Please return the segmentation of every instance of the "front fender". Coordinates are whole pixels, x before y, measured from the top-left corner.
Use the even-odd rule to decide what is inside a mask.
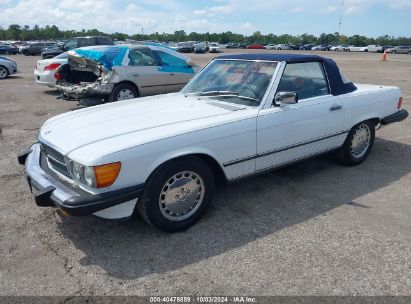
[[[180,149],[168,152],[155,159],[148,169],[149,173],[148,177],[158,168],[163,164],[171,160],[182,157],[187,156],[198,154],[207,156],[212,158],[218,163],[220,167],[223,171],[224,172],[222,164],[222,161],[210,150],[206,148],[202,147],[189,147],[189,149],[185,148]]]

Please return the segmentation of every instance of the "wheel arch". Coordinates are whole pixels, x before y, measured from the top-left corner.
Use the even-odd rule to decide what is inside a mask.
[[[164,165],[171,162],[181,159],[188,158],[196,158],[201,160],[208,165],[213,174],[215,180],[216,186],[220,184],[224,184],[227,182],[227,178],[222,166],[217,160],[217,158],[211,153],[199,150],[197,151],[179,151],[179,152],[163,156],[155,162],[153,164],[150,168],[149,173],[147,180],[152,176],[154,172]]]
[[[121,84],[126,84],[131,86],[135,88],[137,92],[139,98],[141,96],[140,89],[135,83],[129,80],[123,80],[121,81],[120,81],[116,83],[115,84],[113,88],[113,91],[115,87]]]
[[[377,125],[381,122],[381,118],[376,114],[368,114],[370,115],[361,116],[360,118],[353,121],[351,127],[350,125],[350,129],[351,129],[356,125],[362,122],[366,121],[370,121]]]

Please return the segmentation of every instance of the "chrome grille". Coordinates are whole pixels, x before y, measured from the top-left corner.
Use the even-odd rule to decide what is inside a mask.
[[[41,150],[47,159],[49,164],[51,168],[64,175],[68,177],[70,177],[70,175],[67,166],[65,162],[65,157],[59,152],[49,146],[42,143],[41,146]]]

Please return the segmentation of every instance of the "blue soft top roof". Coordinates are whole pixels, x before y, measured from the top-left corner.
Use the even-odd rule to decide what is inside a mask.
[[[321,62],[325,69],[328,79],[332,95],[339,95],[349,93],[355,91],[357,88],[352,82],[344,83],[342,79],[341,74],[337,65],[334,60],[315,55],[293,54],[281,54],[259,53],[254,54],[241,54],[225,55],[214,58],[217,59],[221,59],[252,60],[277,61],[281,62],[284,61],[288,63],[315,62]]]

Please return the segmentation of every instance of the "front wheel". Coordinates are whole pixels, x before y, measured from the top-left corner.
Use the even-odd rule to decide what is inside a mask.
[[[6,67],[2,66],[0,66],[0,79],[5,79],[9,74],[9,73]]]
[[[185,230],[198,221],[211,203],[214,189],[214,177],[208,165],[202,160],[195,157],[186,157],[171,161],[161,166],[152,174],[147,183],[143,194],[137,205],[138,210],[143,219],[148,223],[157,228],[166,232],[173,232]]]
[[[370,121],[364,121],[354,126],[350,131],[343,145],[338,152],[339,159],[346,165],[350,166],[354,166],[359,164],[363,162],[368,156],[373,146],[375,138],[375,124]]]
[[[138,97],[138,93],[136,89],[132,86],[128,84],[124,83],[122,83],[115,86],[110,96],[109,97],[109,102],[119,101],[123,100],[132,99]]]

